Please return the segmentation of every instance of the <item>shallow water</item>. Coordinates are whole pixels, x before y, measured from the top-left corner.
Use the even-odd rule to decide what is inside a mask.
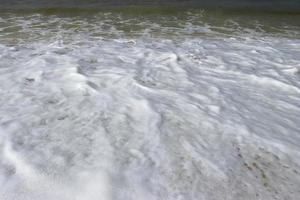
[[[178,9],[122,8],[108,11],[84,10],[52,10],[13,12],[5,12],[0,15],[0,158],[0,200],[125,200],[136,199],[143,200],[256,199],[298,199],[300,182],[300,36],[299,15],[258,14],[244,14],[233,12],[207,11],[195,9],[178,12]]]

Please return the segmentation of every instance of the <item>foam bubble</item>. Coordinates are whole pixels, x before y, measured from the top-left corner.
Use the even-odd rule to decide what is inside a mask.
[[[6,16],[0,39],[0,125],[0,200],[75,200],[186,199],[223,199],[225,194],[227,199],[297,199],[299,182],[300,103],[299,76],[299,41],[297,28],[289,27],[292,31],[267,32],[232,20],[225,23],[205,21],[204,13],[180,15],[175,26],[171,16],[148,16],[139,24],[140,19],[112,13],[98,13],[89,17],[46,15]]]

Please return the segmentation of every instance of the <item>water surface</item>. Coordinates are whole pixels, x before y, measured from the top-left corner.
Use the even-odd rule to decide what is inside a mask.
[[[299,14],[289,12],[268,12],[169,6],[132,6],[103,8],[45,7],[25,9],[4,9],[0,16],[0,200],[151,200],[262,199],[267,200],[282,199],[297,200],[299,196],[300,176],[300,38]]]

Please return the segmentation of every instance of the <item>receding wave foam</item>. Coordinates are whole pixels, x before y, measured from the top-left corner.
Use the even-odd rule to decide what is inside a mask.
[[[297,199],[299,195],[300,175],[300,136],[300,102],[299,27],[283,23],[278,27],[258,20],[243,24],[239,20],[210,21],[204,12],[186,14],[182,16],[148,16],[143,19],[112,13],[100,13],[87,17],[33,14],[22,16],[15,14],[3,15],[0,21],[0,104],[0,199],[7,200],[122,200],[129,199],[149,200],[165,199],[169,200],[228,199]]]

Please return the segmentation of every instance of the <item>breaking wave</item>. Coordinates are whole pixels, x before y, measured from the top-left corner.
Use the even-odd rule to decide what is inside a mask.
[[[300,82],[299,69],[300,39],[298,22],[286,16],[285,20],[272,16],[257,17],[216,14],[211,16],[205,10],[167,15],[155,14],[143,15],[115,12],[80,13],[28,14],[5,13],[0,15],[0,126],[0,200],[129,200],[133,199],[146,200],[159,199],[176,200],[223,199],[298,199],[300,180]]]

